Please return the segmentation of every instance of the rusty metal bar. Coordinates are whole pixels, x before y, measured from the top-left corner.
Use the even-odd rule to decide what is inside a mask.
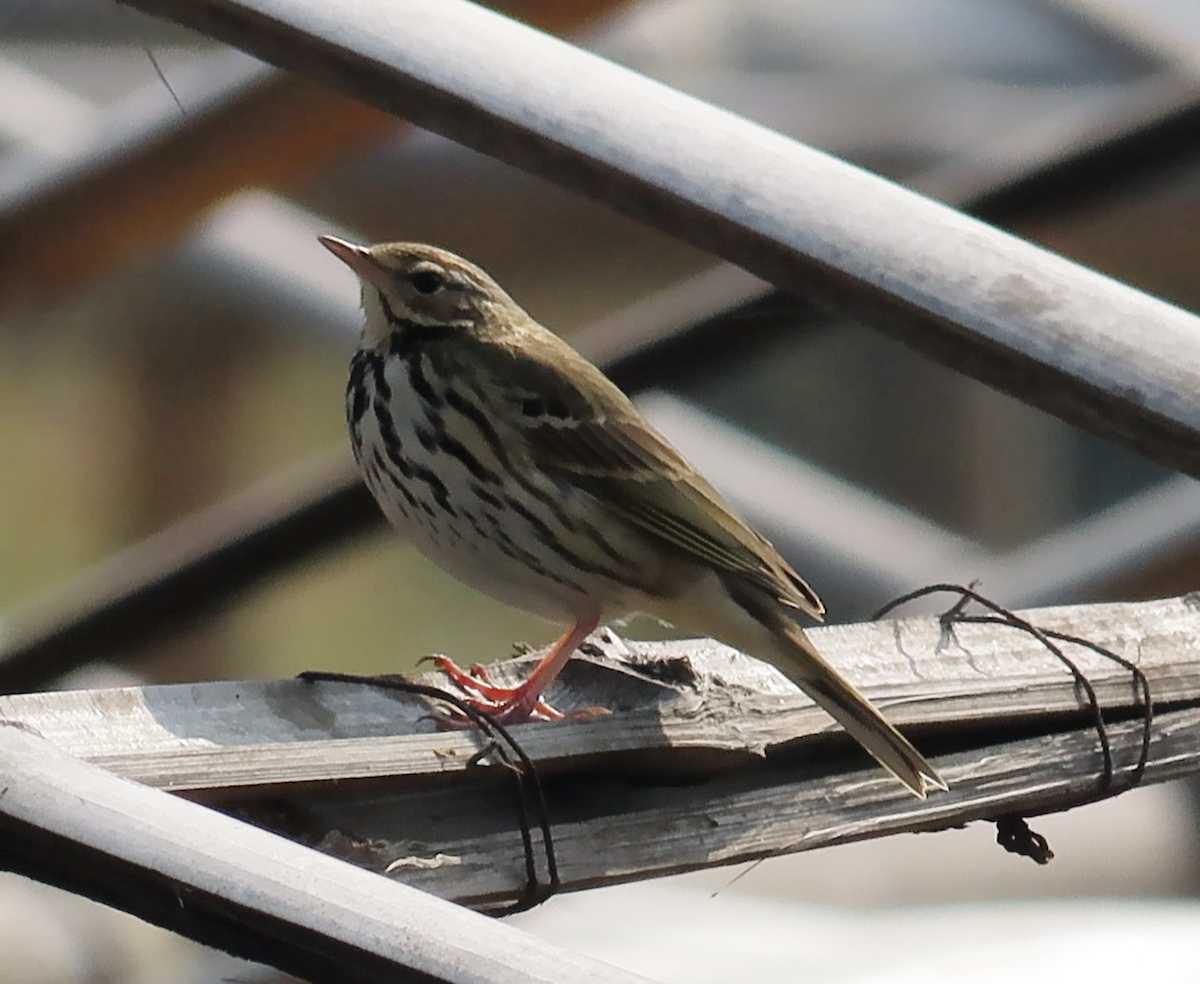
[[[86,283],[150,246],[165,243],[191,225],[202,210],[229,193],[247,185],[291,187],[333,162],[370,147],[401,127],[395,119],[298,76],[281,73],[235,52],[222,53],[174,83],[188,111],[183,116],[168,95],[135,118],[110,127],[101,140],[39,171],[32,180],[0,201],[0,303],[33,306]]]

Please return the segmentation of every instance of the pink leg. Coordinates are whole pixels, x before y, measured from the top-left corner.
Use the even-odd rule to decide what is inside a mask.
[[[432,661],[468,694],[469,703],[492,714],[504,724],[521,723],[533,717],[556,720],[564,716],[541,700],[541,696],[580,644],[598,626],[598,618],[579,619],[554,645],[543,659],[539,662],[525,682],[514,688],[499,687],[476,675],[462,670],[445,657],[437,657]]]
[[[491,701],[502,700],[512,689],[493,684],[483,666],[479,664],[472,664],[467,670],[463,670],[448,657],[441,655],[423,657],[418,663],[430,662],[444,673],[461,689],[473,692]]]
[[[447,657],[438,655],[423,658],[420,662],[432,662],[469,696],[469,701],[473,706],[494,713],[504,700],[512,694],[515,688],[503,687],[492,682],[485,667],[479,664],[473,664],[465,671]],[[554,721],[563,719],[564,715],[553,708],[540,698],[529,716],[530,720]],[[455,726],[460,723],[465,726],[468,722],[452,718],[440,719],[439,723]]]

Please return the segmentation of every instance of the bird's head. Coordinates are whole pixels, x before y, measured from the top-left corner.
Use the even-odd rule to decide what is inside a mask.
[[[524,321],[528,316],[486,272],[462,258],[437,247],[415,243],[388,243],[365,247],[326,234],[319,238],[321,243],[355,272],[361,281],[363,306],[367,316],[362,342],[366,346],[385,345],[394,334],[413,327],[458,330],[477,336],[492,336]]]

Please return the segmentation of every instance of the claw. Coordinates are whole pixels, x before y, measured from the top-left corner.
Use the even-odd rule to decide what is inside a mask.
[[[467,671],[460,668],[446,656],[425,657],[450,678],[453,683],[467,694],[467,702],[478,709],[492,715],[503,724],[516,724],[527,720],[544,721],[554,721],[563,719],[564,715],[539,698],[529,711],[522,715],[521,698],[523,694],[520,687],[512,688],[499,686],[491,683],[486,670],[482,665],[474,664]],[[470,727],[470,721],[457,710],[450,709],[439,714],[438,726],[454,729]]]
[[[431,662],[464,692],[466,701],[472,706],[491,715],[502,724],[518,724],[529,720],[552,721],[562,720],[565,715],[547,704],[541,695],[579,644],[596,627],[596,619],[580,619],[555,644],[538,664],[525,682],[513,688],[499,686],[492,683],[485,668],[477,664],[464,671],[446,656],[425,657],[421,662]],[[461,713],[450,711],[438,719],[438,727],[464,728],[470,726]],[[601,708],[590,708],[571,717],[593,717],[597,712],[608,713]]]

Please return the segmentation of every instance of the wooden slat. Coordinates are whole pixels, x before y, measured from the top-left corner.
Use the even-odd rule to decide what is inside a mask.
[[[28,725],[70,753],[140,781],[175,790],[199,790],[353,778],[438,775],[461,770],[480,744],[470,733],[435,730],[426,700],[356,685],[285,680],[226,682],[0,696],[0,716]],[[773,746],[836,729],[827,717],[773,668],[710,640],[634,644],[634,664],[620,656],[575,658],[551,698],[565,709],[598,705],[622,709],[618,717],[520,727],[521,742],[536,761],[557,763],[652,749],[700,748],[760,755]],[[810,629],[816,645],[900,724],[925,728],[957,722],[977,731],[1016,726],[1025,719],[1067,715],[1080,707],[1073,680],[1059,662],[1033,638],[1017,630],[987,625],[960,625],[947,637],[934,619],[922,618]],[[1054,608],[1035,612],[1039,626],[1082,636],[1119,653],[1134,653],[1159,703],[1178,703],[1200,695],[1200,614],[1185,598],[1154,602]],[[1132,707],[1130,672],[1084,648],[1064,646],[1087,674],[1106,708]],[[496,680],[519,680],[538,658],[534,654],[493,667]],[[680,675],[687,683],[672,686],[655,678],[661,673]],[[437,674],[425,674],[423,683],[445,682]]]
[[[875,767],[826,772],[811,761],[776,765],[760,772],[734,770],[690,782],[656,783],[644,775],[632,780],[600,775],[553,785],[560,803],[553,827],[560,876],[565,889],[575,890],[748,861],[893,834],[941,830],[1012,814],[1030,816],[1082,806],[1096,797],[1102,764],[1094,730],[1080,730],[990,745],[957,754],[936,756],[935,763],[952,788],[921,803]],[[244,806],[242,815],[304,837],[314,827],[330,827],[317,843],[321,848],[437,894],[482,907],[513,898],[522,882],[525,859],[514,831],[488,829],[512,804],[506,789],[475,789],[371,799],[352,809],[313,797],[297,799],[287,814]],[[1144,781],[1166,781],[1200,772],[1200,709],[1162,714],[1155,730],[1155,751]],[[1128,781],[1140,744],[1140,723],[1128,722],[1110,729],[1119,762],[1118,781]]]
[[[871,762],[774,669],[710,641],[629,644],[600,641],[597,655],[571,660],[552,699],[565,710],[600,705],[613,709],[611,716],[516,727],[514,733],[546,777],[565,886],[582,887],[910,829],[932,829],[1011,812],[1065,809],[1095,794],[1101,767],[1098,741],[1068,672],[1030,636],[1005,626],[966,624],[949,633],[933,617],[813,629],[815,645],[921,744],[952,783],[952,791],[919,804]],[[365,686],[291,681],[199,684],[0,697],[0,716],[34,730],[64,750],[128,777],[237,810],[240,815],[382,872],[403,858],[394,875],[446,897],[488,906],[518,895],[525,880],[508,770],[467,764],[482,744],[473,733],[437,730],[425,700]],[[1200,768],[1200,605],[1190,597],[1142,603],[1055,608],[1026,613],[1038,626],[1087,638],[1135,661],[1148,678],[1159,707],[1147,779],[1170,778]],[[1063,644],[1092,681],[1113,725],[1113,755],[1118,774],[1128,775],[1140,753],[1140,711],[1130,672],[1082,647]],[[528,670],[530,657],[495,665],[494,677],[516,679]],[[715,818],[712,836],[699,840],[678,834]],[[597,831],[611,828],[618,841],[597,851]],[[439,856],[452,859],[433,868],[419,866]]]

